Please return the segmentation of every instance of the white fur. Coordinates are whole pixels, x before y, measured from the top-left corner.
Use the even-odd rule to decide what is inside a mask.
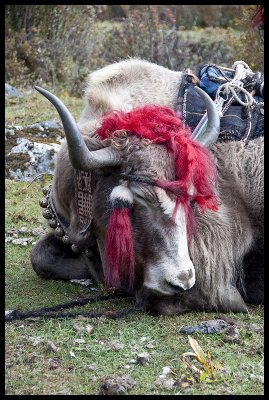
[[[115,187],[114,188],[110,195],[110,199],[111,201],[115,201],[117,199],[128,202],[131,204],[133,204],[133,195],[129,188],[124,185],[120,185]]]
[[[165,294],[172,294],[177,291],[168,285],[169,283],[182,289],[186,290],[191,288],[195,283],[195,270],[189,255],[187,236],[185,211],[182,205],[179,205],[175,220],[175,226],[171,227],[166,240],[174,243],[173,257],[165,252],[162,252],[158,264],[148,268],[147,276],[144,285],[149,288]],[[175,205],[175,201],[172,201],[163,189],[159,188],[155,188],[160,205],[164,213],[170,217],[172,217]],[[192,276],[188,279],[181,279],[182,273],[189,273],[191,270]]]

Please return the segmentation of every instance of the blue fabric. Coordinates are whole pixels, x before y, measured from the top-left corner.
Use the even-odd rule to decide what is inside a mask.
[[[229,72],[220,72],[220,71],[217,67],[213,66],[209,66],[209,64],[206,64],[201,67],[199,75],[200,75],[200,87],[213,98],[215,97],[216,92],[221,84],[225,83],[224,79],[218,79],[224,77],[224,75],[229,79],[233,78],[233,74]]]

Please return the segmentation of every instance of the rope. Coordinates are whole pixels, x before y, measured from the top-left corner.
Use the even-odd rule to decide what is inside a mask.
[[[17,320],[23,320],[27,318],[45,317],[46,318],[62,318],[73,317],[81,315],[91,318],[99,318],[102,316],[112,319],[116,319],[134,312],[140,309],[136,306],[128,310],[112,313],[109,312],[105,313],[79,312],[57,313],[58,310],[61,310],[100,301],[104,301],[114,299],[133,297],[133,294],[127,293],[113,293],[106,295],[102,295],[94,297],[85,298],[80,300],[75,300],[67,303],[61,304],[55,306],[28,311],[13,310],[5,316],[5,322],[11,322]]]
[[[43,173],[40,173],[35,176],[27,187],[28,189],[30,186],[36,179],[42,175],[49,175],[53,176],[54,174],[52,173],[47,172]]]

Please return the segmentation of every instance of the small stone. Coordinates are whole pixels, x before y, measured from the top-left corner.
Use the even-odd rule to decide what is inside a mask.
[[[124,376],[117,376],[109,377],[105,378],[105,380],[101,387],[107,395],[115,395],[124,394],[133,387],[136,383],[133,378],[132,378],[128,375]]]
[[[75,353],[72,351],[69,352],[69,353],[72,358],[76,358]]]
[[[58,358],[49,358],[48,360],[49,364],[48,368],[51,370],[55,370],[56,369],[60,366],[60,362]]]
[[[175,381],[173,378],[167,378],[167,376],[165,375],[160,375],[156,381],[155,382],[156,385],[161,386],[167,389],[172,389],[174,387]]]
[[[240,335],[237,327],[233,326],[230,326],[226,331],[226,333],[223,338],[223,341],[227,343],[241,343]]]
[[[93,283],[92,279],[73,279],[69,281],[72,283],[79,284],[80,284],[80,285],[88,287],[89,286]]]
[[[124,344],[116,340],[112,340],[114,341],[107,342],[109,343],[107,344],[109,349],[114,351],[118,351],[122,349],[124,346]]]
[[[90,364],[92,365],[89,365],[86,367],[90,370],[96,370],[98,366],[97,364]]]
[[[18,233],[23,234],[29,234],[31,231],[26,227],[22,227],[18,229]]]
[[[145,352],[143,352],[137,355],[137,360],[135,361],[139,364],[143,365],[147,363],[149,359],[150,356],[149,353]]]
[[[84,329],[82,325],[77,323],[73,323],[72,325],[74,329],[78,332],[82,331]]]
[[[247,325],[246,326],[246,330],[249,332],[259,333],[263,333],[264,332],[264,328],[261,326],[259,326],[255,324],[249,324]]]
[[[73,342],[75,344],[82,344],[86,342],[85,339],[81,338],[76,338],[78,339],[74,339]]]
[[[5,316],[6,316],[10,315],[13,311],[14,310],[6,310],[5,312]]]
[[[92,325],[88,324],[88,326],[87,324],[85,328],[87,332],[89,334],[90,334],[94,331],[94,327]]]
[[[59,350],[53,342],[49,340],[47,343],[48,349],[55,353],[59,351]]]
[[[14,239],[10,242],[12,242],[12,244],[17,245],[26,246],[33,241],[33,238],[29,237],[31,238],[20,238]]]
[[[144,336],[142,338],[141,336],[140,342],[143,343],[148,340],[148,337]]]
[[[43,228],[39,227],[35,227],[37,228],[34,228],[31,232],[33,236],[41,236],[44,232]]]
[[[165,375],[166,375],[172,372],[171,368],[169,367],[163,367],[163,371],[162,374]]]
[[[250,378],[259,382],[263,384],[264,384],[264,377],[265,376],[261,375],[250,374]]]

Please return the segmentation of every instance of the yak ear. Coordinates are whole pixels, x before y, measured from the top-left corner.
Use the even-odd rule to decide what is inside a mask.
[[[74,118],[70,112],[60,99],[48,91],[35,85],[35,89],[48,99],[56,109],[62,121],[63,126],[67,142],[69,156],[71,163],[75,169],[86,171],[93,170],[99,168],[115,166],[119,166],[122,164],[121,153],[116,149],[109,147],[93,151],[90,151],[86,145],[84,140]]]

